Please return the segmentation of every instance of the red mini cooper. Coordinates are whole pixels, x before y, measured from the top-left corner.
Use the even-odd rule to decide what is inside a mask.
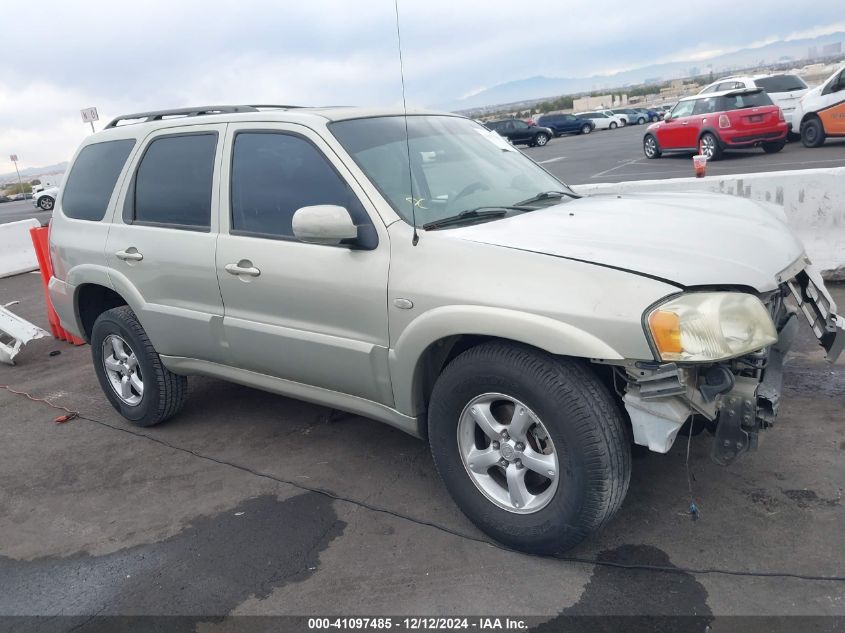
[[[662,121],[654,123],[648,127],[643,140],[644,154],[649,159],[659,158],[663,152],[690,152],[703,154],[710,160],[718,160],[726,149],[744,149],[761,146],[766,153],[775,153],[784,148],[788,128],[781,109],[773,103],[768,94],[760,89],[740,89],[721,92],[702,94],[682,99]]]

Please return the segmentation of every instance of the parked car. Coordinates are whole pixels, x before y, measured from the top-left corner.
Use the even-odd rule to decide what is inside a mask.
[[[595,126],[592,122],[583,120],[578,118],[572,114],[549,114],[538,117],[538,125],[552,130],[555,136],[560,136],[566,134],[588,134],[594,130]]]
[[[801,98],[808,92],[809,88],[805,82],[799,76],[792,74],[771,74],[767,75],[725,77],[715,81],[702,89],[698,94],[710,94],[730,90],[759,88],[765,90],[775,105],[779,106],[783,112],[786,121],[791,131],[793,124],[793,113]],[[797,132],[799,126],[795,125]]]
[[[619,127],[619,120],[614,116],[609,116],[601,112],[586,112],[582,113],[576,113],[576,117],[581,120],[587,120],[591,122],[596,130],[614,129]]]
[[[802,245],[771,205],[740,197],[687,193],[581,196],[486,128],[458,115],[349,108],[274,110],[221,106],[126,115],[83,140],[58,195],[49,239],[53,272],[48,291],[63,328],[90,343],[94,370],[107,400],[126,420],[145,428],[177,415],[188,396],[186,375],[208,375],[366,416],[428,440],[437,470],[456,503],[482,530],[509,546],[532,552],[562,552],[609,522],[622,503],[631,480],[631,442],[665,454],[692,413],[713,431],[712,459],[724,465],[757,445],[758,434],[773,424],[781,394],[782,362],[800,318],[810,316],[831,361],[843,347],[844,322]]]
[[[793,118],[799,129],[802,142],[806,147],[813,148],[821,146],[827,137],[845,137],[845,66],[836,71],[821,85],[805,94],[801,99],[794,111]]]
[[[613,109],[612,112],[616,114],[623,114],[627,115],[630,124],[637,124],[641,125],[647,123],[649,119],[648,115],[644,112],[641,112],[637,110],[628,108],[622,109]]]
[[[0,195],[0,203],[10,202],[11,200],[10,198],[4,195]]]
[[[665,152],[678,152],[701,153],[711,160],[719,160],[724,151],[730,149],[745,149],[761,146],[766,153],[775,153],[783,150],[787,133],[787,125],[782,111],[762,89],[738,89],[720,93],[701,94],[681,99],[663,121],[650,125],[643,139],[644,152],[647,158],[655,159]]]
[[[33,205],[45,211],[49,211],[53,209],[59,187],[51,187],[35,194],[33,198]]]
[[[641,112],[645,114],[647,118],[647,122],[655,122],[661,119],[660,114],[657,110],[649,108],[635,108],[636,112]]]
[[[532,126],[519,119],[503,119],[505,120],[492,121],[485,124],[487,128],[496,132],[500,135],[508,139],[512,144],[525,144],[531,146],[545,146],[555,135],[552,129],[540,126]]]
[[[619,127],[623,127],[629,123],[629,119],[627,114],[621,114],[615,113],[609,109],[602,109],[596,111],[607,115],[607,116],[615,118]]]

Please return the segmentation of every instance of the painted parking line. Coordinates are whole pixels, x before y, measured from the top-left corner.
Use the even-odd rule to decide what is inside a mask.
[[[639,157],[638,158],[631,160],[623,162],[623,163],[611,168],[593,175],[591,178],[597,178],[616,170],[621,169],[625,167],[633,164],[638,162],[643,159]]]
[[[538,164],[544,164],[556,162],[563,160],[567,157],[564,156],[559,156],[561,157],[557,157],[541,161],[538,161]]]

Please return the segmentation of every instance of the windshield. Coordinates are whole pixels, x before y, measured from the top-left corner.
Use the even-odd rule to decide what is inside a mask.
[[[769,93],[774,93],[798,91],[806,89],[808,86],[802,79],[794,75],[776,75],[769,77],[755,79],[756,86],[764,89]]]
[[[403,219],[412,225],[412,205],[418,228],[472,209],[495,207],[509,207],[545,192],[568,188],[517,150],[503,137],[470,120],[448,116],[407,116],[408,145],[406,141],[405,116],[379,117],[341,121],[330,124],[331,132]],[[557,198],[542,199],[540,206],[560,202]]]

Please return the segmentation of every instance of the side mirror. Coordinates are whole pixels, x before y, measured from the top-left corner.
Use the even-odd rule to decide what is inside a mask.
[[[339,245],[347,240],[356,240],[358,236],[358,228],[353,222],[347,208],[335,205],[316,205],[299,208],[294,214],[292,220],[292,227],[294,235],[298,240],[307,243],[327,245]]]
[[[664,122],[667,121],[671,120],[672,116],[670,111],[667,111],[664,116],[663,119]]]

